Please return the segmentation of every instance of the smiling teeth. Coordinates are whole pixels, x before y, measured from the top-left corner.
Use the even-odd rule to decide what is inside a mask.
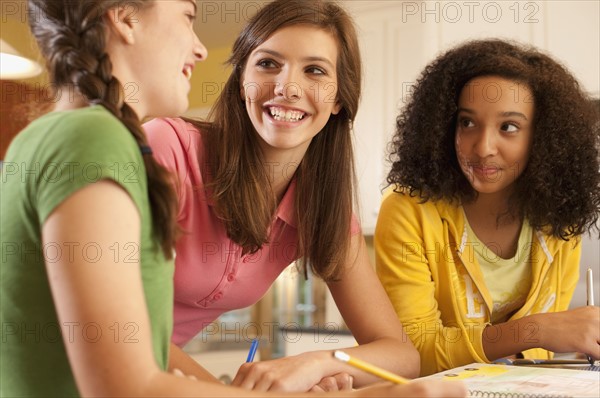
[[[271,115],[275,120],[279,121],[292,122],[296,122],[303,119],[305,115],[305,113],[297,111],[289,110],[286,111],[285,109],[273,107],[269,109]]]
[[[184,74],[188,80],[190,80],[192,76],[192,68],[188,66],[186,66],[183,71]]]

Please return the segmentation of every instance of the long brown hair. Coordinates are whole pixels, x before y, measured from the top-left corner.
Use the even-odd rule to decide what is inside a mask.
[[[148,145],[138,117],[132,108],[124,102],[124,90],[122,84],[112,74],[112,65],[105,48],[107,29],[105,15],[110,8],[124,5],[141,8],[152,6],[153,0],[115,0],[111,1],[97,0],[63,1],[29,0],[29,25],[45,58],[52,82],[55,88],[73,87],[85,97],[89,103],[102,105],[123,123],[131,133],[140,147],[147,149]],[[153,235],[167,258],[171,258],[177,231],[175,216],[177,208],[177,199],[169,172],[157,163],[150,153],[142,151],[148,182],[149,199],[152,213]]]
[[[263,7],[249,22],[236,41],[228,63],[233,66],[233,70],[209,117],[212,123],[192,122],[205,132],[207,167],[212,179],[210,186],[217,213],[226,225],[228,236],[248,253],[257,252],[268,240],[268,232],[278,203],[271,189],[269,177],[254,129],[240,96],[241,80],[249,54],[279,29],[298,24],[314,26],[332,33],[338,42],[339,52],[337,69],[338,87],[337,100],[343,109],[336,115],[332,115],[324,128],[312,141],[296,173],[295,209],[298,225],[298,253],[301,267],[305,273],[309,264],[314,273],[326,280],[338,279],[349,249],[351,220],[355,195],[355,175],[353,159],[351,124],[357,113],[361,89],[361,68],[359,48],[354,25],[348,14],[336,4],[319,0],[277,0]]]

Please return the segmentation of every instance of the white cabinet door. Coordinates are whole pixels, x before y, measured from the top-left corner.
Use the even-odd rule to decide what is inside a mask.
[[[386,136],[385,132],[392,129],[391,119],[392,115],[386,110],[386,92],[388,85],[385,81],[386,74],[385,33],[384,26],[375,19],[371,21],[362,17],[360,31],[364,78],[363,83],[362,101],[354,125],[355,138],[354,147],[360,196],[359,211],[364,234],[373,234],[380,201],[380,184],[385,178],[384,172],[383,155]]]
[[[402,104],[402,100],[410,89],[416,77],[427,61],[433,57],[438,44],[429,39],[435,34],[432,26],[421,23],[417,20],[403,22],[401,2],[397,1],[373,2],[353,1],[351,9],[358,27],[364,71],[362,100],[354,127],[357,170],[360,194],[360,212],[363,231],[367,236],[373,234],[380,204],[382,190],[386,185],[385,181],[389,166],[387,162],[387,149],[395,128],[395,119]]]
[[[544,47],[549,53],[563,62],[579,80],[583,87],[588,93],[596,98],[600,98],[600,0],[583,0],[571,1],[561,0],[544,2],[545,8],[545,22],[546,20]]]

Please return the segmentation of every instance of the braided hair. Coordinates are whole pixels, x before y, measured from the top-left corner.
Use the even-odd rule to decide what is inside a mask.
[[[175,217],[177,206],[177,200],[170,173],[155,160],[149,147],[138,116],[135,112],[124,100],[124,90],[122,84],[112,73],[112,63],[106,51],[106,13],[110,8],[125,5],[139,9],[153,5],[151,0],[29,0],[29,26],[45,58],[51,81],[56,88],[72,87],[86,98],[89,104],[101,105],[121,121],[132,134],[141,150],[148,179],[149,200],[151,208],[154,239],[159,243],[166,258],[171,259],[177,232]]]

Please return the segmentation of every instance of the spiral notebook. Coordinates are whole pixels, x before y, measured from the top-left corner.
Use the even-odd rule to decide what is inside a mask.
[[[442,378],[446,380],[462,380],[468,387],[470,397],[594,397],[600,397],[600,372],[593,371],[504,365],[475,363],[442,372],[428,377],[437,379]]]

